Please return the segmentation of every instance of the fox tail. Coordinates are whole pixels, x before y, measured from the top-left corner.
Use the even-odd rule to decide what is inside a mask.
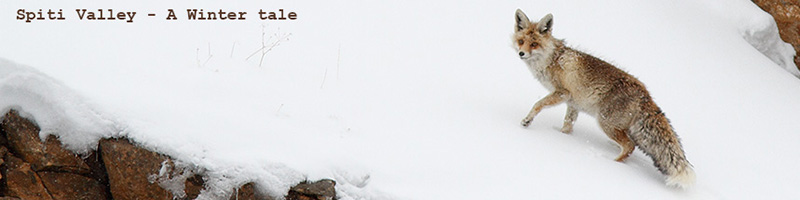
[[[692,166],[686,158],[679,139],[665,115],[658,108],[656,112],[649,112],[643,115],[641,119],[635,124],[630,133],[631,138],[644,153],[651,157],[655,165],[660,172],[666,176],[666,184],[673,187],[686,188],[691,187],[695,181],[695,174]]]

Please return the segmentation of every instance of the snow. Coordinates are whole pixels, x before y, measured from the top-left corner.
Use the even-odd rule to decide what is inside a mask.
[[[0,110],[19,109],[42,126],[41,136],[57,134],[71,150],[84,153],[94,148],[100,137],[127,136],[147,147],[179,159],[175,166],[194,166],[209,176],[209,189],[200,198],[215,199],[230,193],[230,188],[255,180],[260,190],[282,195],[292,185],[305,179],[334,178],[341,199],[771,199],[798,198],[799,138],[800,80],[785,70],[792,51],[777,39],[774,21],[747,0],[684,0],[668,2],[620,1],[573,1],[431,2],[423,1],[385,2],[338,1],[332,2],[243,1],[232,3],[205,1],[146,1],[114,2],[9,0],[0,4],[0,56],[12,61],[0,60]],[[569,45],[602,58],[640,78],[672,123],[697,174],[697,185],[685,191],[664,186],[664,179],[644,154],[637,150],[624,164],[612,161],[619,151],[587,114],[580,115],[570,136],[559,132],[565,109],[563,105],[543,110],[526,130],[518,124],[536,100],[547,94],[510,47],[514,12],[521,7],[533,20],[553,12],[553,33]],[[247,21],[186,21],[180,13],[187,8],[220,9],[249,12]],[[134,22],[77,20],[74,10],[80,8],[139,12]],[[10,17],[19,9],[63,8],[67,20],[23,22]],[[296,11],[297,21],[261,21],[256,18],[257,9],[276,10]],[[260,54],[246,59],[262,46],[262,32],[268,44],[285,35],[289,38],[267,53],[259,66]],[[169,8],[175,9],[180,20],[174,21],[144,17],[148,11],[164,16]],[[168,175],[160,174],[165,182],[175,181]]]
[[[762,10],[754,4],[746,1],[731,4],[730,6],[737,6],[737,9],[750,10],[755,15],[747,16],[735,16],[739,19],[730,20],[730,23],[737,23],[741,33],[746,41],[777,64],[785,69],[795,76],[800,77],[800,69],[795,65],[794,60],[795,52],[791,44],[786,43],[782,41],[779,34],[777,25],[772,16],[765,12],[758,12]]]
[[[77,95],[62,83],[36,70],[26,66],[22,66],[4,59],[0,59],[0,108],[2,113],[6,113],[11,109],[22,111],[21,115],[34,120],[41,128],[40,133],[42,139],[51,134],[58,134],[67,149],[84,154],[91,148],[95,148],[100,138],[112,136],[123,125],[116,122],[112,116],[103,116],[97,109],[90,106],[92,102]]]

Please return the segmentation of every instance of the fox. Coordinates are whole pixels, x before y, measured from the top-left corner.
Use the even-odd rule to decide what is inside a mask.
[[[550,93],[536,102],[525,118],[521,122],[522,127],[528,127],[536,115],[544,108],[566,103],[567,109],[561,132],[568,134],[572,132],[574,123],[580,111],[594,117],[605,134],[612,140],[618,144],[621,150],[615,161],[624,162],[637,147],[653,160],[654,165],[666,178],[666,185],[685,189],[691,187],[695,181],[695,175],[692,164],[687,160],[679,138],[664,113],[654,102],[644,84],[631,75],[609,63],[593,56],[566,46],[563,39],[557,39],[552,36],[553,20],[552,14],[548,14],[536,22],[531,21],[522,10],[516,9],[514,32],[512,39],[520,59],[525,63],[534,76]]]

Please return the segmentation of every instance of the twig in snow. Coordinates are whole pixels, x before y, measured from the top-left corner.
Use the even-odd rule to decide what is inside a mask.
[[[322,82],[320,86],[320,89],[322,89],[325,83],[325,82],[327,75],[328,70],[327,65],[326,66]]]
[[[230,58],[234,57],[233,56],[236,43],[237,42],[234,42],[231,49]]]
[[[196,62],[199,69],[201,67],[199,55],[199,50],[201,49],[197,48],[196,49]]]
[[[260,52],[261,52],[261,55],[259,63],[259,67],[262,67],[263,61],[267,53],[271,51],[275,47],[279,46],[281,41],[286,40],[288,41],[291,34],[292,33],[284,34],[280,34],[280,30],[278,27],[278,31],[267,39],[265,39],[266,34],[265,30],[265,26],[262,25],[262,44],[261,48],[257,50],[247,57],[245,60],[248,60],[253,56]],[[275,38],[274,42],[273,38]]]
[[[200,61],[199,53],[200,49],[198,48],[196,48],[196,61],[199,69],[205,66],[210,60],[213,56],[211,53],[210,41],[208,44],[208,56],[206,60],[201,64],[201,59]]]
[[[204,63],[203,64],[204,67],[210,60],[213,56],[211,53],[210,41],[208,44],[208,57]]]

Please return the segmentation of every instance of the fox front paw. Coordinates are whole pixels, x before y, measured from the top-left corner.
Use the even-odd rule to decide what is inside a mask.
[[[532,118],[528,117],[525,118],[521,121],[521,125],[524,127],[528,127],[530,124],[532,120]]]
[[[571,126],[566,126],[562,127],[560,131],[563,133],[568,134],[570,134],[573,130]]]

